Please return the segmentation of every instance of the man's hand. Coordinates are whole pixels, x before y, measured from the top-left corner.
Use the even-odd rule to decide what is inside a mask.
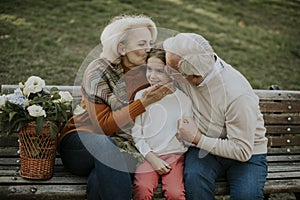
[[[181,139],[189,143],[196,145],[198,144],[201,138],[201,134],[202,135],[193,119],[191,118],[184,118],[179,120],[178,121],[178,135],[179,139]]]
[[[169,173],[171,169],[170,165],[165,161],[161,159],[152,152],[149,152],[146,156],[147,161],[151,164],[154,169],[159,175],[163,175]]]

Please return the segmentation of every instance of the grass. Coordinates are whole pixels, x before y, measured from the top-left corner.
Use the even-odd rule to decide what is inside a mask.
[[[24,81],[31,75],[38,75],[45,79],[47,84],[60,85],[73,85],[79,69],[86,57],[99,43],[99,37],[103,28],[112,17],[121,14],[145,14],[152,17],[157,26],[183,32],[196,32],[208,39],[218,55],[245,75],[255,89],[267,89],[272,84],[278,84],[281,89],[300,90],[300,0],[249,0],[245,1],[225,0],[156,0],[149,1],[131,0],[80,0],[69,1],[65,0],[1,0],[0,5],[0,84],[16,84],[20,81]]]

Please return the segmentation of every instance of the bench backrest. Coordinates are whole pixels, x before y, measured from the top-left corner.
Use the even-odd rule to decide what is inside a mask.
[[[265,125],[267,129],[268,145],[268,157],[269,161],[272,161],[273,155],[277,155],[276,158],[278,162],[278,155],[282,155],[282,161],[286,161],[292,158],[300,161],[300,91],[274,90],[255,90],[255,92],[258,96],[260,100],[260,107],[263,114],[264,115]],[[65,91],[69,91],[77,102],[81,100],[81,95],[80,86],[55,86],[60,90]],[[12,136],[7,137],[1,136],[2,138],[0,141],[0,146],[17,145],[16,138]],[[18,85],[1,85],[1,93],[11,93]],[[8,140],[10,142],[5,142],[4,138]],[[48,86],[50,88],[54,86]]]

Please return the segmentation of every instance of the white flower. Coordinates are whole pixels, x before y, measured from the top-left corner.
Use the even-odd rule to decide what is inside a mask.
[[[27,109],[29,113],[30,116],[37,117],[43,116],[46,117],[46,113],[41,106],[37,105],[31,105],[33,106],[29,106]]]
[[[60,102],[64,103],[67,102],[69,103],[72,102],[73,98],[71,94],[67,91],[59,91],[59,95],[61,96]]]
[[[21,82],[19,82],[18,86],[19,84],[19,88],[23,89],[24,88],[24,84]]]
[[[79,115],[85,112],[85,108],[84,110],[80,105],[77,105],[73,112],[74,115]]]
[[[1,95],[3,96],[0,96],[0,108],[4,106],[7,100],[6,96],[5,95]]]
[[[45,86],[45,81],[39,77],[37,76],[32,76],[28,78],[24,85],[23,91],[24,95],[29,96],[30,93],[36,93],[42,91],[42,90]]]

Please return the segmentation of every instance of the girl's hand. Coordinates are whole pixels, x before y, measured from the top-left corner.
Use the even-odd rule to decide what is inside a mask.
[[[151,164],[154,169],[159,175],[163,175],[169,173],[171,169],[170,165],[165,161],[161,159],[152,152],[149,152],[146,156],[147,161]]]

